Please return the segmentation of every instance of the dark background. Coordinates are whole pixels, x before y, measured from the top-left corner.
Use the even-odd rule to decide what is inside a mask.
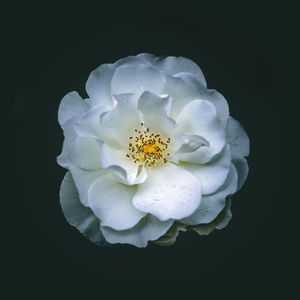
[[[12,204],[11,210],[2,214],[9,219],[5,231],[10,239],[4,261],[8,299],[23,299],[26,295],[32,299],[100,299],[104,297],[161,297],[180,298],[213,299],[221,297],[227,299],[262,299],[290,293],[285,248],[282,225],[278,220],[281,196],[279,191],[280,151],[278,146],[280,91],[283,78],[284,44],[281,39],[285,34],[284,22],[290,18],[285,13],[285,8],[270,1],[258,3],[241,1],[242,3],[191,1],[140,1],[103,3],[99,1],[93,5],[83,2],[79,5],[74,2],[48,3],[13,3],[3,10],[3,66],[7,80],[9,115],[13,130],[10,152],[16,162],[11,176],[13,184],[9,187]],[[232,205],[233,219],[225,229],[202,237],[193,232],[181,233],[173,247],[163,247],[150,244],[145,250],[126,245],[117,245],[105,248],[96,247],[66,222],[59,204],[58,190],[65,171],[56,164],[56,157],[61,151],[63,136],[57,121],[57,111],[61,98],[70,91],[75,90],[86,97],[84,86],[90,72],[101,64],[142,52],[167,56],[172,55],[189,57],[202,68],[209,87],[219,90],[228,101],[231,115],[241,122],[250,138],[251,152],[248,160],[250,171],[244,187],[233,198]]]

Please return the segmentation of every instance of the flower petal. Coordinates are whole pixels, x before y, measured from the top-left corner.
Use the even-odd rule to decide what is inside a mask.
[[[162,236],[157,240],[153,241],[153,243],[163,246],[168,246],[174,244],[180,231],[187,231],[187,225],[183,224],[179,222],[175,221],[169,230]]]
[[[83,100],[77,92],[73,91],[65,95],[61,101],[59,106],[58,113],[58,119],[59,123],[63,128],[63,124],[69,120],[75,117],[79,116],[89,110],[90,107],[86,100]]]
[[[198,99],[203,100],[209,101],[210,102],[215,106],[217,114],[217,116],[221,122],[224,127],[225,127],[229,116],[229,109],[228,104],[224,96],[217,91],[213,89],[208,89],[199,83],[199,82],[195,77],[188,73],[182,72],[184,73],[177,74],[176,77],[181,79],[187,84],[191,87],[197,89],[198,95]]]
[[[142,65],[123,65],[118,67],[115,72],[111,82],[111,86],[112,94],[133,93],[137,93],[141,88],[145,91],[150,91],[159,95],[165,84],[165,79],[163,75],[156,69],[154,67]]]
[[[126,151],[127,150],[123,149],[119,151],[112,148],[105,144],[102,145],[101,163],[103,168],[111,172],[119,178],[119,181],[125,184],[131,185],[135,184],[139,184],[145,181],[147,177],[147,172],[146,168],[141,165],[137,165],[130,159],[126,157]]]
[[[180,112],[184,106],[188,103],[193,100],[200,99],[200,94],[198,90],[198,89],[191,85],[186,83],[183,79],[172,76],[165,74],[166,80],[166,84],[164,89],[163,92],[167,94],[171,97],[172,101],[171,102],[171,108],[169,116],[176,120]],[[189,74],[189,75],[193,77],[193,75]]]
[[[226,203],[226,199],[225,198],[229,195],[234,193],[237,189],[237,183],[238,179],[237,177],[237,173],[233,164],[231,164],[230,170],[224,184],[216,193],[208,195],[202,196],[202,199],[199,208],[195,211],[193,215],[192,215],[187,218],[180,220],[180,222],[190,225],[196,225],[204,223],[208,223],[212,221],[221,211],[225,207]]]
[[[70,172],[67,172],[62,182],[60,190],[60,202],[64,215],[69,223],[74,226],[85,236],[93,242],[99,245],[104,245],[105,241],[101,231],[99,227],[99,221],[90,209],[86,207],[80,202],[78,192],[76,188]]]
[[[225,135],[225,131],[223,127],[218,119],[216,115],[216,111],[214,107],[210,102],[202,100],[194,100],[186,105],[181,111],[177,120],[178,127],[176,132],[180,132],[198,135],[202,137],[209,142],[209,146],[200,147],[198,150],[192,153],[182,154],[178,157],[179,160],[192,162],[197,163],[205,163],[212,159],[215,155],[221,151],[225,145],[226,141]]]
[[[236,120],[234,118],[230,117],[228,120],[227,128],[226,129],[227,139],[231,147],[232,155],[235,156],[247,156],[249,155],[249,151],[250,145],[249,139],[244,129],[240,123]]]
[[[132,205],[132,198],[136,191],[136,186],[127,186],[118,182],[109,174],[106,175],[101,177],[92,184],[89,190],[89,203],[91,208],[95,214],[101,221],[101,226],[108,226],[116,230],[123,230],[131,228],[138,223],[141,218],[146,214],[138,210]]]
[[[171,161],[177,164],[178,162],[178,158],[181,154],[194,152],[194,151],[198,150],[201,146],[209,146],[209,143],[203,138],[201,136],[189,134],[179,133],[177,133],[172,136],[171,142],[169,145],[170,150],[174,153],[171,158]]]
[[[105,238],[108,242],[113,244],[118,243],[125,244],[129,244],[133,245],[137,247],[146,247],[149,240],[156,240],[160,237],[166,233],[173,223],[173,220],[170,220],[162,222],[155,217],[151,215],[147,215],[142,219],[140,221],[137,225],[130,229],[126,230],[118,231],[108,227],[101,226],[101,230]]]
[[[117,140],[121,143],[127,146],[127,142],[129,141],[129,137],[133,134],[136,127],[140,125],[141,119],[141,115],[137,108],[137,96],[133,94],[125,94],[121,95],[115,95],[116,103],[117,105],[112,110],[102,114],[100,118],[101,124],[106,133],[111,135]]]
[[[170,219],[179,219],[191,215],[199,206],[201,199],[201,187],[199,181],[190,173],[170,163],[159,166],[148,170],[149,175],[146,181],[138,186],[138,189],[133,199],[133,205],[139,210],[150,213],[154,215],[163,221]]]
[[[246,159],[242,157],[239,157],[235,156],[232,161],[236,169],[238,176],[238,189],[236,190],[240,190],[244,183],[248,175],[249,167],[248,169],[248,164]]]
[[[156,57],[153,55],[143,53],[136,56],[141,57],[142,57],[153,64],[155,67],[164,72],[171,75],[175,75],[182,72],[185,72],[193,74],[202,85],[206,87],[206,81],[202,72],[198,65],[191,60],[187,58],[179,56],[180,57],[169,56],[165,58],[161,57]]]
[[[115,68],[113,64],[102,64],[90,74],[86,84],[86,89],[87,93],[91,99],[91,106],[104,105],[111,106],[113,103],[111,91],[111,85],[110,85],[114,72]]]
[[[101,153],[101,148],[99,144],[96,140],[97,139],[91,138],[81,137],[77,136],[74,140],[72,144],[72,146],[70,150],[70,159],[75,163],[81,168],[87,170],[97,170],[102,168],[100,161]]]
[[[162,96],[158,96],[152,93],[148,92],[144,92],[140,97],[138,103],[138,108],[143,114],[143,119],[145,126],[150,128],[154,132],[159,133],[164,137],[172,135],[176,127],[176,122],[167,116],[169,103],[170,103],[170,99],[167,95],[166,97]]]
[[[213,193],[217,190],[223,185],[226,179],[230,169],[231,159],[231,154],[229,145],[227,145],[218,158],[206,164],[201,165],[199,164],[185,163],[181,163],[179,166],[190,172],[201,182],[202,195],[204,195]]]
[[[226,227],[231,219],[232,215],[230,208],[231,203],[231,199],[229,198],[226,202],[226,206],[218,215],[214,220],[209,223],[196,225],[197,226],[190,228],[195,231],[200,235],[207,235],[209,234],[216,229],[220,230]]]
[[[80,200],[83,205],[88,207],[89,206],[88,199],[88,191],[91,185],[95,180],[104,175],[107,173],[105,170],[89,171],[84,170],[72,163],[70,163],[69,169],[71,173],[76,187],[78,191]]]

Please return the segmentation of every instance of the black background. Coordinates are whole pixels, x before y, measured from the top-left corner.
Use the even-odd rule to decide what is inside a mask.
[[[285,250],[282,239],[283,231],[277,221],[280,204],[279,183],[280,147],[274,147],[274,140],[278,144],[280,90],[283,60],[281,37],[284,33],[284,9],[273,2],[221,2],[158,1],[114,2],[107,4],[99,2],[93,5],[87,3],[63,2],[58,5],[51,3],[14,3],[4,9],[3,59],[9,94],[10,116],[14,132],[10,151],[17,163],[13,168],[13,188],[9,189],[13,208],[7,213],[10,221],[5,231],[10,236],[8,253],[5,258],[8,299],[19,299],[28,295],[32,299],[77,299],[100,299],[104,297],[158,297],[187,298],[193,294],[198,299],[221,297],[227,299],[267,298],[280,294],[288,295],[283,255]],[[96,247],[67,223],[60,209],[58,193],[65,170],[56,164],[56,157],[61,151],[63,136],[57,121],[57,111],[61,98],[70,91],[75,90],[85,97],[85,83],[90,72],[101,64],[143,52],[167,56],[172,55],[189,57],[202,68],[209,87],[219,90],[228,101],[231,115],[241,122],[250,138],[249,176],[243,188],[234,197],[232,203],[233,219],[225,229],[203,237],[191,232],[180,234],[174,246],[162,247],[151,244],[144,250],[127,245],[117,245],[105,248]]]

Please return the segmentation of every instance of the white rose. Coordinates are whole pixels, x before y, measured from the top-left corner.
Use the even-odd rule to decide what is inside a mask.
[[[219,229],[225,227],[231,217],[229,196],[233,194],[243,185],[248,173],[247,161],[244,157],[249,154],[249,140],[242,126],[229,115],[228,105],[224,97],[216,91],[207,89],[205,79],[200,68],[191,60],[181,57],[160,58],[149,54],[141,54],[121,59],[113,64],[103,64],[91,73],[85,87],[90,98],[84,100],[75,92],[70,92],[62,99],[58,113],[58,119],[65,136],[62,153],[57,158],[58,163],[69,170],[63,180],[60,191],[60,202],[66,219],[90,240],[99,245],[121,243],[131,244],[138,247],[145,247],[151,240],[164,246],[173,243],[180,230],[194,230],[200,234],[207,234],[215,228]]]

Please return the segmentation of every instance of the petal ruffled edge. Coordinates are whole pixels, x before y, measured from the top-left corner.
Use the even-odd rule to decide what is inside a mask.
[[[154,216],[148,214],[142,219],[140,221],[137,225],[130,229],[126,230],[118,231],[111,228],[102,226],[100,227],[104,237],[109,243],[114,244],[118,243],[121,244],[130,244],[140,248],[142,247],[146,247],[149,241],[156,240],[167,232],[168,229],[170,228],[174,221],[172,220],[165,221],[161,221]]]
[[[61,184],[59,195],[60,195],[60,202],[62,209],[64,215],[69,224],[75,227],[87,238],[94,243],[101,246],[108,245],[104,238],[102,233],[99,227],[99,221],[90,209],[86,207],[80,202],[78,192],[74,183],[71,173],[67,172]]]

